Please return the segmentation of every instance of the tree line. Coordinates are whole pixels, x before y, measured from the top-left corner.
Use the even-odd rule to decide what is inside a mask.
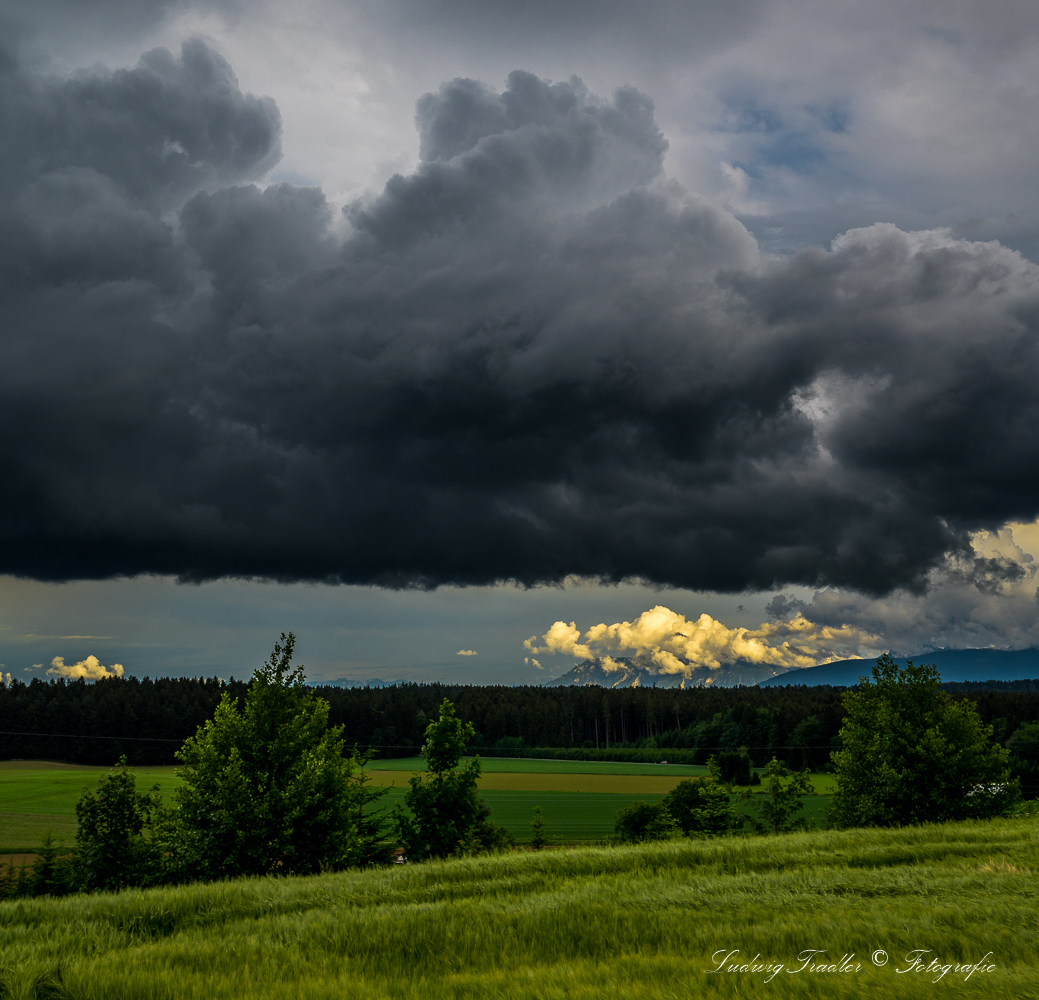
[[[417,755],[427,728],[445,698],[453,703],[461,721],[474,729],[469,749],[485,756],[538,756],[531,748],[551,749],[570,758],[617,759],[653,759],[703,764],[712,755],[745,749],[752,766],[764,768],[774,755],[798,770],[824,768],[840,742],[843,688],[825,686],[676,689],[573,687],[560,688],[410,684],[378,689],[316,686],[309,689],[328,703],[329,725],[343,725],[345,744],[371,750],[379,758]],[[185,678],[112,678],[90,683],[80,680],[31,681],[0,688],[0,758],[44,758],[108,766],[124,755],[132,765],[174,764],[176,751],[212,715],[223,696],[243,706],[251,682]],[[993,742],[1008,744],[1023,726],[1039,721],[1039,682],[1013,682],[979,688],[961,684],[943,685],[955,700],[972,699],[984,724],[993,726]],[[1030,683],[1036,690],[1012,689]]]

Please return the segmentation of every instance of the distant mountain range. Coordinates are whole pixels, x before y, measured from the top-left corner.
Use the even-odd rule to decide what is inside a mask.
[[[615,658],[612,663],[621,665],[608,670],[604,667],[602,659],[585,660],[560,676],[546,682],[544,686],[598,686],[612,688],[634,687],[689,688],[707,686],[753,686],[768,678],[773,678],[781,672],[775,667],[742,661],[713,670],[706,668],[694,669],[690,678],[675,674],[660,674],[629,658]]]
[[[544,686],[573,686],[687,688],[706,686],[770,686],[791,684],[849,686],[856,685],[860,676],[868,676],[875,661],[871,659],[841,660],[813,667],[782,671],[775,667],[742,661],[716,669],[696,668],[688,679],[680,675],[658,673],[630,658],[615,658],[612,663],[621,665],[608,670],[601,659],[585,660],[563,674],[546,682]],[[915,663],[935,663],[944,682],[1000,680],[1005,681],[1039,678],[1039,648],[1021,650],[969,649],[938,650],[909,657]],[[906,657],[897,661],[904,665]]]
[[[1039,678],[1039,648],[1021,650],[971,649],[946,649],[923,653],[908,657],[916,664],[935,664],[944,682],[1000,680],[1004,681]],[[869,676],[875,660],[866,659],[836,661],[823,665],[789,671],[760,682],[761,686],[789,685],[793,684],[851,686],[857,683],[860,676]],[[907,657],[895,659],[899,664],[905,665]]]
[[[311,686],[324,686],[348,688],[381,688],[407,684],[409,682],[402,679],[396,680],[386,680],[375,678],[363,680],[359,679],[340,678],[332,680],[310,681]]]

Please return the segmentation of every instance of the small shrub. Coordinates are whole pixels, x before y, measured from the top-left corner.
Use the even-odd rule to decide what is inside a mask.
[[[736,829],[740,822],[732,805],[728,791],[711,776],[700,778],[688,779],[681,782],[665,796],[662,802],[663,807],[685,836],[701,836],[722,834]]]
[[[652,840],[670,839],[681,835],[681,830],[666,808],[659,804],[653,805],[641,801],[637,801],[618,811],[615,821],[615,832],[622,843],[637,843]]]
[[[758,832],[775,834],[805,827],[804,818],[795,816],[803,807],[803,796],[813,791],[807,771],[791,774],[783,763],[773,757],[765,772],[764,792],[756,794],[746,793],[758,816],[749,820]]]
[[[499,852],[511,850],[515,845],[515,840],[511,833],[505,828],[496,824],[490,820],[491,810],[481,797],[479,801],[479,818],[473,832],[473,849],[477,852]]]

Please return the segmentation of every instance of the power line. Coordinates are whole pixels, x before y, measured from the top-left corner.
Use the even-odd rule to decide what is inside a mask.
[[[44,733],[30,733],[0,730],[0,735],[47,738],[159,742],[183,743],[185,738],[178,739],[172,738]],[[698,751],[734,751],[740,748],[726,747],[698,747],[675,747],[632,748],[622,747],[615,752],[646,750],[666,752],[691,750]],[[777,745],[754,747],[747,746],[747,751],[802,750],[834,749],[832,744],[818,744],[816,745]],[[514,757],[492,753],[493,748],[483,748],[484,754],[498,759],[537,760],[557,760],[561,758],[550,758]],[[415,745],[364,744],[372,749],[386,749],[421,750],[421,746]],[[564,750],[586,750],[589,748],[557,748]],[[607,761],[611,763],[625,763],[625,761]],[[602,747],[602,752],[611,752]],[[360,745],[364,741],[357,741]]]
[[[150,738],[119,736],[106,736],[102,735],[94,736],[75,734],[37,733],[27,733],[8,731],[0,731],[0,735],[24,736],[29,737],[43,737],[69,739],[88,739],[92,740],[103,739],[124,741],[169,742],[183,743],[184,739],[160,738]]]

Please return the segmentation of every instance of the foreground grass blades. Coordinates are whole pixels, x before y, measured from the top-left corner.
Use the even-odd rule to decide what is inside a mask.
[[[55,900],[24,900],[0,905],[0,980],[8,997],[131,998],[293,998],[556,997],[859,997],[871,990],[884,997],[1039,997],[1039,825],[1020,819],[889,830],[805,833],[773,837],[670,842],[637,847],[521,853],[308,878],[261,879]],[[913,949],[927,949],[944,962],[975,962],[990,952],[995,971],[964,977],[895,972]],[[765,973],[707,973],[719,949],[788,967],[767,983]],[[800,951],[823,948],[830,963],[854,951],[859,972],[790,972]],[[878,968],[869,956],[883,948],[890,962]]]

